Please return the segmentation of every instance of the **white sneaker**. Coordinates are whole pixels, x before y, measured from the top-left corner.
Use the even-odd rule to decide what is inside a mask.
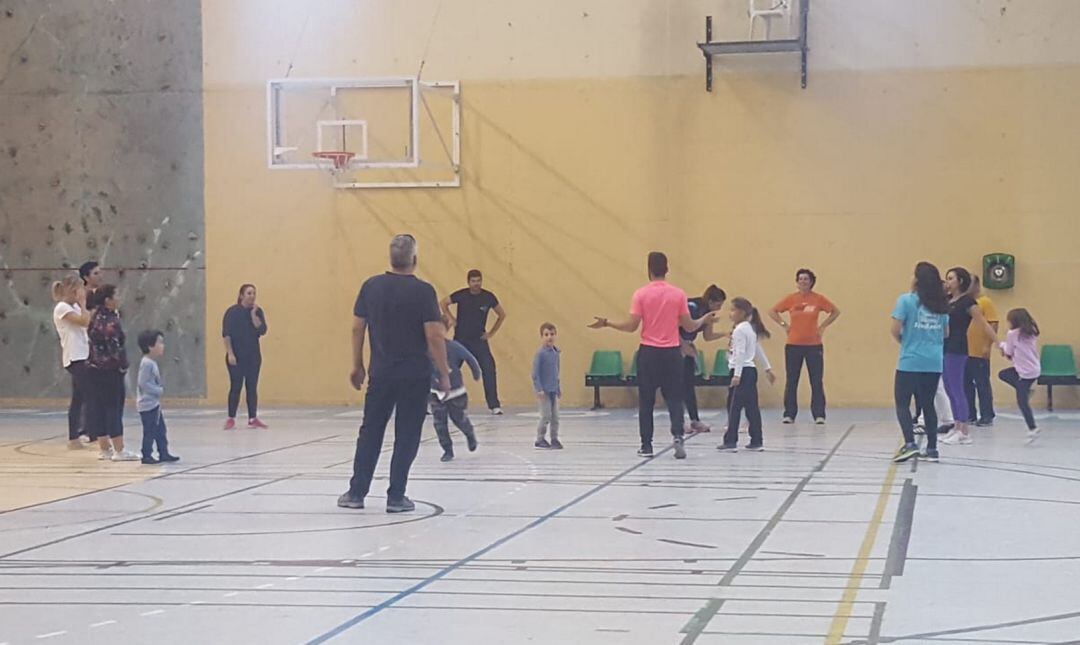
[[[943,437],[939,437],[939,442],[950,445],[955,445],[961,443],[961,435],[958,431],[953,430]]]
[[[974,443],[973,439],[970,435],[970,433],[965,434],[960,434],[958,442],[961,445],[970,445]]]
[[[1039,428],[1035,428],[1028,431],[1026,435],[1025,443],[1030,445],[1038,438],[1041,432]]]
[[[111,448],[107,450],[103,450],[99,452],[98,459],[104,461],[111,460],[113,456],[113,451]]]
[[[501,408],[497,407],[497,408],[492,408],[491,413],[496,416],[500,416],[504,414],[503,410]]]
[[[142,460],[140,456],[134,452],[128,449],[126,449],[121,452],[114,452],[111,457],[112,462],[129,461],[137,461]]]

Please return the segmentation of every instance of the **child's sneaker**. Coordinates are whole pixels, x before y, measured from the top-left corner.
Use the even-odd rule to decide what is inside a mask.
[[[467,446],[469,451],[472,452],[476,451],[478,444],[478,442],[474,432],[466,434]]]
[[[721,444],[717,446],[717,450],[723,452],[729,452],[733,453],[738,452],[738,446],[735,444]]]
[[[141,458],[141,463],[145,465],[155,465],[161,463],[160,461],[156,459],[151,456],[146,456]]]
[[[961,445],[970,445],[974,443],[973,439],[970,433],[961,433],[957,442]]]
[[[960,443],[961,432],[960,434],[957,430],[953,430],[943,437],[938,438],[940,442],[949,445],[955,445]]]
[[[256,417],[256,418],[249,419],[247,426],[248,429],[267,429],[270,427]]]
[[[223,426],[223,430],[229,431],[230,430],[234,430],[236,426],[235,418],[228,418]]]
[[[759,452],[764,451],[763,444],[755,444],[751,443],[744,446],[744,450]]]
[[[491,414],[495,416],[502,416],[504,413],[501,407],[491,408]]]
[[[164,455],[159,455],[159,461],[163,463],[170,463],[177,462],[181,459],[179,457],[172,454],[166,454]]]
[[[1041,432],[1039,428],[1035,428],[1029,430],[1026,435],[1025,443],[1029,445],[1036,441],[1039,436]]]
[[[919,454],[919,459],[927,461],[933,463],[937,463],[940,461],[938,449],[927,449]]]
[[[111,460],[113,456],[113,452],[112,448],[108,448],[110,449],[100,451],[98,456],[98,460],[105,461]]]
[[[112,462],[131,461],[141,461],[141,456],[130,450],[126,449],[120,452],[114,452],[111,457]]]
[[[637,455],[641,457],[652,458],[654,454],[652,445],[642,445],[637,452]]]
[[[792,424],[794,423],[794,419],[786,416],[782,418],[782,424],[787,425]]]
[[[919,450],[917,444],[913,443],[909,443],[900,448],[892,461],[895,463],[903,463],[919,454]]]
[[[448,462],[454,459],[454,453],[451,451],[444,451],[443,455],[439,458],[441,462]]]
[[[561,443],[558,439],[553,439],[550,443],[550,448],[559,450],[563,449],[563,445]]]
[[[545,449],[551,448],[551,446],[545,438],[541,438],[536,440],[533,447]]]
[[[680,437],[676,437],[674,440],[674,459],[686,459],[686,452],[684,446],[684,439]]]

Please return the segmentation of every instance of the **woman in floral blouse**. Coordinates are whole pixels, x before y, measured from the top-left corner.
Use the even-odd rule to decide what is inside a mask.
[[[95,310],[87,331],[90,347],[88,376],[90,395],[87,403],[86,424],[91,436],[97,437],[100,451],[99,460],[134,461],[141,459],[137,454],[124,448],[122,415],[125,392],[124,379],[129,365],[125,348],[125,336],[117,310],[121,301],[114,285],[106,284],[97,289],[93,294]]]

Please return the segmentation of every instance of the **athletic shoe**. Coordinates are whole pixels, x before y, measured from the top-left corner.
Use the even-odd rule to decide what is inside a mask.
[[[637,455],[643,457],[652,458],[654,455],[653,449],[651,445],[642,445],[637,452]]]
[[[948,445],[956,445],[960,443],[960,438],[961,434],[957,431],[953,430],[943,437],[939,437],[939,442],[944,443]]]
[[[895,463],[902,463],[918,455],[919,451],[917,446],[914,442],[909,444],[905,444],[897,453],[892,461]]]
[[[235,418],[228,418],[223,427],[223,430],[234,430],[236,426]]]
[[[468,451],[473,452],[477,449],[478,443],[476,438],[475,433],[470,433],[466,435]]]
[[[534,442],[534,447],[536,448],[547,449],[552,447],[545,438],[540,438]]]
[[[826,421],[826,419],[822,417],[818,417],[820,418],[815,418],[815,424],[818,425],[825,425]]]
[[[782,424],[792,424],[794,423],[794,419],[790,417],[785,416],[782,420]]]
[[[454,459],[454,455],[452,451],[445,451],[440,458],[440,462],[448,462]]]
[[[141,457],[141,463],[145,465],[154,465],[162,463],[159,460],[155,459],[151,455],[151,457]]]
[[[921,425],[916,425],[913,429],[914,434],[919,435],[925,435],[925,427]]]
[[[733,453],[738,452],[738,446],[733,444],[730,445],[726,444],[721,444],[717,446],[717,450],[724,452],[731,452]]]
[[[707,433],[711,432],[711,427],[704,423],[700,421],[692,421],[690,425],[691,429],[694,433]]]
[[[743,449],[749,451],[760,452],[764,451],[763,444],[746,444]]]
[[[364,509],[364,499],[355,497],[349,492],[340,495],[337,501],[337,506],[339,507],[353,509]]]
[[[248,429],[267,429],[270,427],[256,417],[256,418],[249,419],[247,426]]]
[[[403,496],[399,499],[393,500],[387,500],[386,513],[401,513],[415,511],[415,505],[407,496]]]
[[[496,416],[500,416],[504,414],[503,409],[502,411],[501,407],[491,408],[491,414]]]
[[[120,452],[114,452],[111,457],[111,460],[115,462],[126,461],[141,461],[141,456],[130,450],[126,449]]]
[[[939,426],[938,431],[939,435],[947,433],[953,431],[955,428],[955,423],[949,423],[947,424],[943,424]]]
[[[980,419],[974,424],[978,427],[992,427],[994,422],[992,418],[987,419],[983,418],[985,419]]]
[[[113,455],[113,451],[110,447],[109,449],[100,451],[98,456],[98,460],[105,461],[111,460]]]
[[[961,433],[958,442],[961,445],[970,445],[974,443],[973,439],[969,433]]]
[[[159,455],[159,461],[165,463],[170,463],[177,462],[181,459],[179,457],[171,454],[166,454],[164,455]]]
[[[81,450],[85,448],[82,443],[77,439],[68,441],[68,450]]]
[[[550,448],[553,449],[559,450],[563,449],[563,445],[561,443],[558,439],[553,439],[550,443]]]
[[[1035,442],[1039,436],[1041,432],[1039,428],[1029,429],[1026,435],[1025,443],[1029,445]]]
[[[686,452],[684,446],[684,438],[674,438],[674,459],[686,459]]]
[[[919,454],[919,459],[934,463],[938,463],[940,459],[939,458],[939,453],[937,449],[932,450],[928,449]]]

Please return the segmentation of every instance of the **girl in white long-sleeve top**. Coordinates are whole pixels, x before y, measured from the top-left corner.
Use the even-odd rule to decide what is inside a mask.
[[[729,358],[732,376],[731,384],[732,388],[727,430],[722,444],[717,448],[722,451],[736,452],[740,420],[744,411],[748,420],[750,441],[744,449],[755,451],[763,451],[762,423],[757,390],[758,375],[756,361],[760,361],[771,384],[776,381],[771,366],[758,341],[770,336],[756,308],[745,298],[737,297],[732,300],[731,319],[736,325],[731,335]]]

